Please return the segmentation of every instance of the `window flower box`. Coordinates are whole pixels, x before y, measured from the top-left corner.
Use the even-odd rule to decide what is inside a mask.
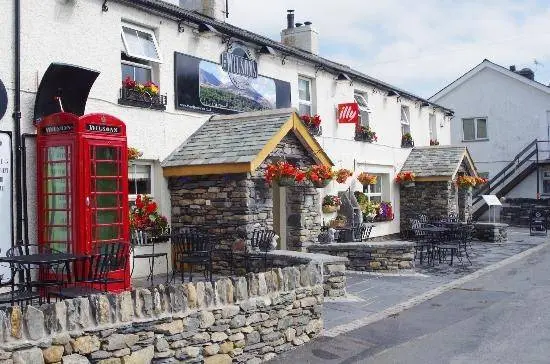
[[[401,143],[401,147],[404,148],[410,148],[414,147],[414,141],[411,134],[409,133],[405,133],[402,137]]]
[[[376,142],[378,139],[376,133],[369,128],[371,127],[365,126],[357,125],[355,131],[355,138],[353,138],[357,141],[361,141],[365,142],[370,143]]]
[[[122,105],[132,106],[144,108],[148,108],[158,110],[165,110],[167,102],[167,96],[158,94],[156,95],[152,95],[147,92],[142,92],[132,89],[122,87],[120,90],[120,95],[118,103]]]
[[[433,140],[435,139],[430,139],[430,146],[437,146],[439,145],[439,141],[437,139]]]
[[[322,134],[321,119],[319,115],[317,114],[312,116],[305,114],[300,116],[301,121],[302,121],[310,133],[314,136],[321,136]]]

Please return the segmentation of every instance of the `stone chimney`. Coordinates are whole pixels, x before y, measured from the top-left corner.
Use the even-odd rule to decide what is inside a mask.
[[[225,21],[228,9],[226,9],[226,0],[179,0],[179,6],[183,8],[197,12],[221,22]]]
[[[319,53],[319,36],[317,31],[312,26],[311,22],[307,21],[302,24],[300,23],[293,24],[294,18],[293,10],[288,10],[287,19],[287,28],[281,31],[281,42],[286,45],[298,48],[316,55]]]

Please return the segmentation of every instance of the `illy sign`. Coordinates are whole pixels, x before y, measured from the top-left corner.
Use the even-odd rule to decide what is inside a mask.
[[[348,103],[338,104],[338,123],[348,123],[357,124],[359,120],[359,104],[355,103]]]

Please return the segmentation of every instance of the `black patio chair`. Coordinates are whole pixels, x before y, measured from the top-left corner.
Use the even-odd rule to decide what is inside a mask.
[[[26,284],[28,281],[24,275],[28,272],[23,265],[11,263],[3,267],[9,268],[9,277],[6,277],[4,274],[0,275],[0,301],[0,306],[27,305],[33,304],[33,302],[38,302],[41,298],[38,290]]]
[[[547,225],[548,221],[546,212],[541,209],[530,209],[530,218],[529,222],[530,234],[531,236],[538,235],[547,235]]]
[[[276,234],[271,230],[253,230],[250,243],[244,251],[245,267],[247,273],[252,272],[253,262],[259,262],[263,263],[263,271],[267,271],[268,267],[268,262],[271,268],[273,264],[273,259],[268,257],[268,253],[271,249],[273,240]]]
[[[104,264],[103,272],[104,276],[98,283],[103,284],[104,286],[104,290],[106,292],[109,284],[123,283],[127,289],[125,279],[129,261],[130,245],[128,242],[118,241],[114,242],[96,244],[93,254],[98,254],[104,257],[101,263]],[[112,276],[111,273],[123,270],[122,278],[117,278]]]
[[[148,262],[149,268],[149,272],[147,279],[151,281],[151,285],[153,285],[155,259],[159,259],[164,258],[166,263],[166,280],[168,283],[169,275],[169,270],[168,253],[155,251],[157,243],[156,239],[152,239],[148,232],[140,230],[132,231],[131,238],[132,264],[131,277],[135,268],[135,260],[146,259]],[[141,252],[136,255],[136,248],[140,249],[147,248],[151,252]]]
[[[361,223],[360,226],[360,230],[359,241],[363,242],[367,241],[370,236],[371,233],[374,226],[366,223]]]
[[[463,262],[463,255],[467,259],[470,265],[472,264],[468,251],[468,246],[471,242],[472,234],[472,229],[466,225],[457,229],[449,230],[446,234],[447,236],[444,242],[438,245],[438,256],[440,262],[447,260],[450,252],[450,261],[449,265],[453,266],[454,258],[455,256],[462,265]]]
[[[197,229],[190,228],[188,229],[183,229],[171,236],[171,240],[173,249],[173,269],[172,280],[175,280],[176,269],[179,268],[182,282],[184,281],[184,274],[186,266],[189,268],[189,279],[191,283],[193,279],[193,267],[198,266],[203,268],[205,279],[212,281],[212,251],[214,246],[213,242],[207,234],[202,232]]]

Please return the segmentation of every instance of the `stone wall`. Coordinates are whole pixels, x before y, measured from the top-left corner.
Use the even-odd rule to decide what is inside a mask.
[[[458,196],[457,189],[452,181],[440,181],[436,182],[416,182],[414,186],[410,187],[401,187],[400,192],[400,220],[401,232],[410,229],[410,218],[417,218],[419,214],[424,214],[435,219],[440,219],[446,217],[451,213],[458,214]]]
[[[534,208],[541,209],[545,212],[546,216],[550,216],[550,199],[539,199],[541,200],[524,198],[506,198],[500,211],[500,221],[513,226],[529,227],[530,211]],[[547,227],[550,228],[550,220]]]
[[[458,189],[458,203],[459,217],[460,221],[465,221],[463,222],[469,221],[472,217],[472,200],[473,202],[472,193],[472,189],[466,189],[460,188],[462,189]]]
[[[488,223],[485,222],[481,223],[474,223],[475,228],[474,235],[475,238],[481,241],[492,242],[502,242],[507,241],[507,233],[508,225],[501,223]]]
[[[17,363],[37,364],[62,362],[69,363],[127,364],[132,363],[220,363],[243,362],[254,363],[271,359],[279,353],[303,344],[320,333],[323,326],[322,315],[323,291],[320,268],[313,264],[296,267],[290,267],[242,277],[233,282],[227,278],[216,281],[214,285],[209,282],[188,283],[136,290],[117,294],[97,295],[44,305],[38,308],[32,306],[11,308],[7,311],[0,311],[0,364]]]
[[[414,243],[405,241],[397,241],[393,242],[377,242],[343,243],[318,244],[308,247],[308,251],[323,254],[329,254],[334,256],[345,257],[349,260],[345,267],[349,270],[356,271],[396,271],[414,268]]]

